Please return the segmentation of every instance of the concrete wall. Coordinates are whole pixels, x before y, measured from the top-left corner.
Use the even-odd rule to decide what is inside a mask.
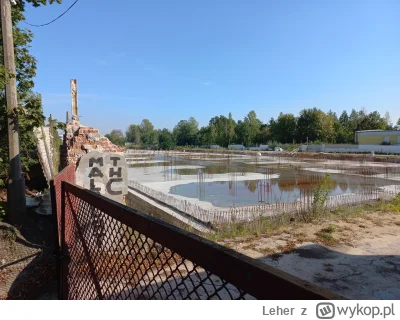
[[[342,153],[368,153],[372,152],[384,154],[400,154],[400,145],[334,145],[330,144],[328,145],[302,145],[301,148],[302,151],[315,152],[324,152],[331,153],[335,152]]]
[[[181,221],[171,216],[161,209],[153,205],[141,198],[130,192],[126,196],[126,205],[139,211],[147,214],[179,227],[183,228],[187,228],[187,225]]]
[[[229,144],[228,149],[233,150],[243,150],[246,148],[242,145],[230,145]]]
[[[308,145],[307,147],[306,145],[306,150],[310,152],[324,152],[325,145]]]
[[[255,150],[262,151],[266,151],[270,150],[269,146],[267,145],[260,144],[260,146],[258,147],[250,147],[249,150],[253,150],[257,151]]]
[[[48,184],[51,179],[52,179],[53,175],[53,165],[54,167],[53,158],[53,151],[51,143],[50,127],[41,127],[37,128],[34,128],[34,134],[37,139],[37,146],[39,159],[46,179]]]

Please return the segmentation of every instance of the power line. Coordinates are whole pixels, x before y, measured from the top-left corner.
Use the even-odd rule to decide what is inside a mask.
[[[28,25],[30,26],[37,27],[41,27],[46,26],[51,24],[60,18],[68,12],[79,0],[76,0],[69,8],[56,18],[49,22],[44,24],[37,25],[28,23],[29,22],[23,21],[23,22]]]

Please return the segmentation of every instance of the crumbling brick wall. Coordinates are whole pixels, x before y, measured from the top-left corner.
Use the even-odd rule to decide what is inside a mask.
[[[62,169],[71,164],[76,165],[80,157],[89,152],[94,151],[116,153],[123,153],[125,149],[115,145],[107,138],[101,135],[98,129],[82,125],[78,120],[74,119],[67,124],[63,139],[63,143],[60,149],[60,165]]]

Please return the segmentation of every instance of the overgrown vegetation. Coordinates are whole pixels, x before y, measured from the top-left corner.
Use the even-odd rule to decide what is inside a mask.
[[[294,226],[297,224],[318,222],[322,220],[327,221],[348,220],[370,212],[395,212],[400,213],[400,192],[392,201],[388,202],[381,201],[371,204],[367,204],[359,206],[343,206],[330,211],[325,212],[324,215],[315,215],[312,213],[304,213],[296,218],[292,215],[284,212],[279,215],[271,217],[258,217],[249,222],[241,222],[233,221],[230,223],[225,223],[218,225],[217,230],[214,234],[207,234],[206,236],[213,241],[217,241],[225,239],[242,238],[240,237],[254,238],[262,236],[268,237],[277,234],[282,233],[286,228]],[[336,230],[336,226],[330,225],[319,231],[317,235],[321,241],[327,244],[332,244],[337,241],[332,235]],[[308,220],[301,217],[306,214]]]
[[[329,188],[329,184],[328,186],[330,174],[327,174],[324,178],[323,180],[318,187],[314,189],[313,196],[312,213],[314,217],[319,216],[322,212],[324,208],[328,196]],[[307,221],[310,218],[306,217]]]

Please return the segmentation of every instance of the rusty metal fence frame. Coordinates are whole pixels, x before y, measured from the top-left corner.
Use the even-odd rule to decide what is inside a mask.
[[[59,294],[60,299],[318,299],[340,299],[341,297],[293,276],[177,227],[72,184],[62,180],[61,184],[52,183],[52,194],[56,204],[57,223],[59,235],[59,277],[60,281]]]
[[[54,237],[55,242],[54,243],[56,262],[57,283],[58,287],[58,297],[61,298],[61,284],[62,282],[60,265],[61,267],[61,229],[62,223],[61,219],[62,203],[62,181],[75,182],[75,165],[71,164],[57,174],[50,182],[50,193],[52,205],[52,209]]]

